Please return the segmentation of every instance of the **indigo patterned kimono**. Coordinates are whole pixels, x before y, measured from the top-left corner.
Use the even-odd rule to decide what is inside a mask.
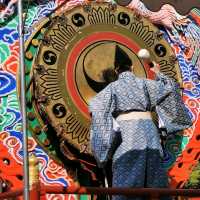
[[[166,129],[169,134],[180,131],[191,126],[191,120],[188,114],[187,110],[182,101],[178,86],[173,80],[160,73],[157,76],[157,80],[153,80],[138,78],[132,73],[127,71],[120,74],[118,80],[111,83],[91,100],[89,105],[89,109],[92,114],[91,131],[91,148],[99,166],[99,167],[103,167],[109,159],[113,159],[113,187],[168,187],[168,182],[166,172],[162,165],[161,158],[163,153],[162,148],[160,143],[159,130],[152,119],[138,119],[118,121],[120,132],[113,132],[113,117],[115,117],[119,114],[128,111],[139,111],[143,112],[150,111],[155,111],[162,122],[162,126]],[[114,200],[143,199],[138,197],[112,196]],[[162,198],[166,199],[170,198]]]

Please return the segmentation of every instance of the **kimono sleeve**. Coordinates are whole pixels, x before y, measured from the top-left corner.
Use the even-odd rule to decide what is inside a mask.
[[[175,82],[175,81],[160,73],[159,73],[157,77],[157,81],[154,84],[158,85],[153,89],[157,88],[158,92],[154,91],[149,91],[150,96],[154,95],[149,99],[154,99],[156,113],[158,114],[159,120],[162,124],[162,128],[165,128],[168,134],[178,132],[190,127],[192,124],[191,118],[190,117],[189,112],[184,104],[184,103],[181,96],[179,84]],[[147,87],[151,87],[149,88],[152,89],[152,86],[148,86],[148,84],[147,83]],[[153,96],[155,95],[158,97]]]
[[[107,86],[106,88],[96,95],[96,97],[91,100],[89,104],[89,109],[92,115],[91,124],[90,137],[91,145],[91,149],[94,156],[97,161],[99,167],[103,167],[104,164],[108,161],[111,156],[113,150],[114,134],[115,134],[113,130],[113,119],[112,112],[114,111],[115,107],[115,102],[113,96],[111,87]]]
[[[157,75],[156,80],[152,80],[146,79],[145,82],[144,86],[145,86],[146,95],[148,96],[149,100],[149,108],[150,110],[154,110],[155,107],[168,96],[169,96],[172,91],[171,88],[171,80],[169,79],[164,75],[160,73],[158,74]]]

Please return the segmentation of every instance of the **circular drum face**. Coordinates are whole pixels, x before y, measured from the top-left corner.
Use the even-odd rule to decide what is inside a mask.
[[[178,63],[176,63],[175,57],[171,48],[159,30],[148,21],[127,8],[119,6],[115,6],[105,3],[93,3],[88,5],[77,7],[69,11],[64,12],[53,18],[51,23],[46,29],[43,40],[40,45],[37,55],[34,62],[34,72],[37,94],[41,99],[35,104],[35,108],[39,113],[43,110],[43,117],[56,131],[58,135],[82,153],[90,154],[89,140],[90,118],[88,111],[88,102],[94,95],[102,90],[106,85],[102,78],[102,71],[107,68],[114,66],[115,46],[119,45],[132,59],[136,76],[142,77],[153,78],[148,66],[144,65],[141,60],[137,57],[137,53],[141,48],[145,48],[149,50],[153,60],[159,63],[162,72],[175,79],[181,82],[181,78]],[[45,98],[45,104],[40,100]]]

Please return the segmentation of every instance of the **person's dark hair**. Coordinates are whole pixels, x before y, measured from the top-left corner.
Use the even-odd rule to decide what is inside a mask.
[[[102,76],[103,78],[106,83],[108,84],[117,80],[118,76],[114,69],[110,67],[111,68],[108,68],[104,70],[103,69]]]
[[[127,65],[123,64],[125,65],[114,65],[116,66],[116,70],[118,74],[119,74],[126,71],[130,71],[131,70],[131,66]]]

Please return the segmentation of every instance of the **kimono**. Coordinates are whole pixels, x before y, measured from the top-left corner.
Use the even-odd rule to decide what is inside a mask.
[[[155,111],[161,120],[162,122],[162,126],[167,130],[168,134],[177,132],[189,127],[192,125],[191,119],[185,106],[181,99],[181,96],[176,82],[161,73],[157,74],[157,80],[152,80],[139,78],[130,72],[127,71],[120,74],[117,81],[111,83],[94,97],[89,104],[89,109],[92,115],[90,136],[91,138],[91,148],[99,166],[103,168],[109,159],[113,160],[112,168],[113,172],[113,187],[168,187],[168,180],[166,172],[162,165],[161,159],[163,154],[163,151],[160,142],[159,130],[152,119],[133,119],[117,121],[121,131],[113,131],[113,119],[121,113],[136,111],[138,112]],[[134,200],[143,199],[142,197],[113,196],[113,200]],[[161,199],[171,199],[166,197],[164,197]]]

